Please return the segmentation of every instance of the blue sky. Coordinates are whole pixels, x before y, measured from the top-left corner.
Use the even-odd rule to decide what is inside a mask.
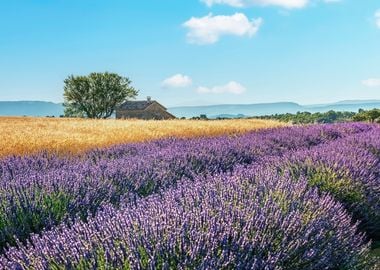
[[[136,88],[140,89],[140,99],[151,96],[167,106],[228,103],[251,103],[289,101],[311,104],[351,99],[380,99],[380,2],[375,0],[204,0],[24,0],[0,1],[0,100],[41,100],[62,102],[63,80],[69,75],[85,75],[91,72],[116,72],[130,78]]]

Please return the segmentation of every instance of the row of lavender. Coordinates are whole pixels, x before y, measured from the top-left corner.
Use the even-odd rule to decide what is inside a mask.
[[[326,126],[307,128],[289,128],[277,130],[271,130],[248,134],[243,136],[186,140],[171,139],[149,143],[132,145],[118,146],[110,149],[94,151],[81,158],[66,159],[42,154],[34,157],[13,157],[0,162],[0,248],[4,248],[7,244],[15,245],[15,238],[24,241],[32,233],[37,233],[78,216],[85,220],[89,212],[92,216],[103,203],[110,203],[116,205],[130,197],[139,196],[143,197],[176,184],[180,180],[186,178],[192,179],[196,176],[230,171],[238,164],[251,164],[269,156],[280,156],[290,150],[305,149],[352,134],[368,132],[373,128],[366,125],[345,125],[332,127]]]
[[[84,269],[101,263],[113,266],[123,263],[134,268],[138,265],[143,268],[153,263],[156,267],[169,259],[166,247],[160,254],[156,254],[157,247],[150,249],[154,243],[162,245],[171,237],[177,240],[169,246],[179,251],[172,264],[201,268],[222,265],[226,267],[242,262],[241,267],[267,265],[273,261],[274,265],[296,266],[308,261],[316,267],[316,260],[325,265],[344,260],[351,268],[362,264],[365,252],[361,236],[355,236],[355,227],[351,227],[349,218],[337,203],[325,205],[327,212],[312,211],[307,207],[309,194],[314,193],[311,205],[332,199],[323,195],[319,198],[314,191],[304,193],[306,186],[303,176],[307,175],[308,187],[318,187],[320,191],[328,191],[360,220],[365,220],[359,224],[376,236],[378,228],[379,206],[379,144],[379,127],[364,125],[339,125],[266,131],[239,137],[183,141],[169,140],[146,144],[119,147],[90,153],[81,161],[42,157],[35,159],[9,159],[1,165],[3,191],[8,195],[9,208],[3,207],[14,226],[17,238],[26,239],[31,232],[38,232],[59,223],[67,216],[72,217],[78,214],[84,219],[88,211],[94,213],[105,202],[116,205],[135,194],[146,196],[162,188],[169,188],[168,194],[179,192],[185,197],[189,190],[181,186],[175,190],[176,182],[186,179],[196,180],[203,189],[214,182],[213,178],[202,181],[201,175],[230,171],[237,165],[255,164],[250,169],[261,176],[256,178],[252,172],[247,179],[255,179],[252,186],[238,180],[238,185],[254,192],[250,196],[262,196],[273,199],[268,209],[262,202],[252,207],[237,187],[236,194],[230,194],[234,200],[229,202],[223,190],[218,204],[231,203],[232,211],[249,211],[253,215],[248,217],[239,212],[238,219],[242,227],[232,232],[227,213],[224,217],[216,204],[209,208],[223,228],[214,233],[223,236],[228,245],[219,244],[210,249],[210,253],[200,250],[196,243],[204,245],[208,239],[218,239],[217,235],[202,233],[204,242],[180,242],[191,234],[187,229],[202,226],[204,232],[213,227],[206,221],[213,216],[204,216],[200,221],[196,221],[198,206],[209,205],[202,195],[193,194],[195,205],[176,209],[175,204],[180,198],[178,194],[174,202],[166,204],[167,199],[156,197],[140,200],[137,206],[117,211],[112,209],[113,215],[125,215],[125,222],[131,222],[128,216],[139,215],[147,221],[127,226],[121,231],[122,237],[101,228],[103,219],[105,226],[110,225],[106,213],[102,212],[87,225],[78,222],[75,226],[79,231],[70,231],[71,238],[54,238],[53,235],[68,235],[67,228],[61,228],[45,234],[43,238],[34,237],[34,248],[16,250],[12,249],[6,255],[13,261],[65,265],[69,262],[84,264]],[[138,209],[147,203],[152,201],[163,208],[156,213],[158,219],[175,218],[164,210],[171,206],[178,215],[177,222],[187,213],[195,223],[185,222],[172,237],[165,226],[157,228],[156,240],[148,236],[152,233],[142,235],[143,239],[132,237],[130,241],[137,241],[134,247],[123,233],[130,234],[132,229],[143,232],[158,222],[148,220],[155,217],[154,209],[145,217]],[[259,243],[269,245],[261,250],[253,245],[255,252],[248,252],[244,260],[236,255],[241,253],[242,237],[247,241],[253,241],[250,236],[259,235],[257,225],[247,228],[243,225],[255,216],[264,205],[266,212],[258,219],[280,227],[264,228],[261,232],[269,237],[259,236]],[[324,224],[335,228],[317,236],[338,251],[322,254],[314,250],[317,246],[308,230],[306,235],[301,234],[309,219],[316,224]],[[294,244],[277,239],[268,240],[281,228],[288,233],[281,217],[287,220],[293,215],[298,211],[303,220],[288,237],[297,242],[299,250],[311,249],[301,255]],[[88,243],[85,236],[89,229],[92,236],[105,232],[112,243],[105,244],[95,237]],[[222,181],[227,184],[241,178],[241,168]],[[78,243],[75,256],[64,248],[65,243]],[[288,184],[273,188],[273,192],[265,189],[265,182],[270,186],[271,181]],[[288,207],[289,203],[297,202],[297,198],[291,196],[299,188],[297,207]],[[175,243],[181,243],[191,250],[179,250]],[[277,177],[271,175],[268,167],[275,168]],[[210,258],[209,264],[196,265],[205,260]],[[286,247],[295,247],[294,251],[286,251]],[[87,250],[82,249],[93,245],[97,246]],[[350,248],[357,253],[345,252]],[[40,225],[27,227],[28,223]],[[344,251],[339,255],[335,254],[340,250]],[[58,245],[54,250],[53,242]],[[9,263],[3,258],[4,265]],[[345,254],[345,259],[338,257]],[[276,249],[280,254],[274,255]],[[240,201],[246,203],[236,205]]]
[[[302,176],[307,178],[309,186],[317,188],[321,192],[327,192],[344,205],[354,219],[360,222],[359,226],[361,230],[366,232],[373,240],[380,241],[380,129],[378,128],[373,131],[355,135],[317,146],[309,150],[301,150],[294,152],[290,152],[282,157],[271,157],[262,164],[269,168],[274,168],[279,172],[288,171],[292,178],[296,179]]]
[[[282,176],[259,168],[239,169],[232,175],[224,175],[198,179],[192,182],[184,182],[176,188],[171,188],[159,195],[151,195],[134,203],[130,203],[117,210],[107,205],[86,223],[78,221],[71,226],[62,225],[40,236],[32,235],[31,244],[10,249],[0,260],[0,268],[5,269],[252,269],[370,269],[373,265],[368,256],[368,247],[362,234],[358,234],[356,225],[352,225],[350,217],[339,203],[327,195],[321,195],[315,190],[310,189],[306,180],[301,178],[296,183],[286,174]]]

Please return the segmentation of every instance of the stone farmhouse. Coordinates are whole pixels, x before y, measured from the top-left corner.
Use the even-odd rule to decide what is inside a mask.
[[[160,120],[175,119],[176,117],[168,112],[164,106],[148,97],[146,101],[126,101],[116,109],[116,119],[134,119],[155,120]]]

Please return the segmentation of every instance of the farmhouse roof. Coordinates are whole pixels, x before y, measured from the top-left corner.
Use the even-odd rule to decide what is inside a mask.
[[[154,103],[156,103],[165,109],[166,109],[165,107],[160,104],[156,101],[152,100],[147,100],[143,101],[127,101],[120,105],[120,109],[129,110],[144,110]]]

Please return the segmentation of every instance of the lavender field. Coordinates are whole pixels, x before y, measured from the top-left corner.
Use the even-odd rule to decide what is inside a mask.
[[[93,150],[79,156],[65,157],[42,153],[31,156],[18,156],[3,158],[0,163],[0,269],[312,269],[377,269],[379,261],[378,252],[380,237],[380,125],[351,123],[343,124],[277,128],[243,134],[209,138],[181,139],[170,138],[149,142],[123,145]]]

